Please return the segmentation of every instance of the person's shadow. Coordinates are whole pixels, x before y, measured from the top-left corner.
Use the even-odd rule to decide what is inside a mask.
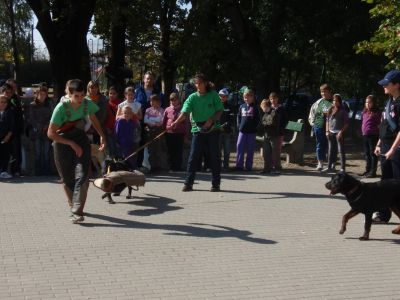
[[[80,223],[81,226],[86,227],[109,227],[126,228],[137,229],[160,230],[168,231],[166,235],[173,235],[193,237],[216,238],[237,238],[249,242],[261,244],[276,244],[276,241],[259,238],[251,237],[252,232],[233,228],[225,226],[197,223],[191,223],[191,225],[156,224],[140,222],[118,218],[98,214],[86,213],[84,214],[88,217],[93,218],[109,222],[110,223]],[[213,227],[211,228],[205,228],[204,226]],[[190,226],[192,225],[199,225],[197,226]]]
[[[148,207],[153,207],[148,209],[134,210],[128,212],[129,215],[142,216],[147,216],[165,213],[165,212],[170,211],[179,210],[183,208],[179,206],[171,206],[170,204],[174,203],[177,201],[170,198],[157,196],[152,194],[145,194],[149,197],[141,197],[140,200],[125,202],[123,203],[127,204],[131,204]]]

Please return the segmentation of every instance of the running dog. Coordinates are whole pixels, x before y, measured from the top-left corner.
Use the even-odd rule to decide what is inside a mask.
[[[341,228],[339,233],[342,234],[346,231],[346,226],[348,221],[359,213],[365,214],[364,234],[358,239],[363,240],[368,240],[372,222],[372,217],[373,213],[382,209],[388,208],[400,218],[400,180],[391,179],[370,183],[364,183],[349,175],[343,172],[340,172],[332,176],[331,180],[325,184],[326,188],[331,191],[331,195],[339,193],[343,194],[351,207],[350,211],[343,216]],[[394,234],[400,234],[400,225],[391,232]]]

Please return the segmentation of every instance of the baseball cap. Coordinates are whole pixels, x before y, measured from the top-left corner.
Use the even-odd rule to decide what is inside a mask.
[[[224,88],[220,90],[218,94],[221,95],[228,96],[229,94],[228,90],[226,89],[228,88]]]
[[[382,86],[385,86],[389,84],[390,82],[395,83],[400,83],[400,71],[396,70],[392,70],[388,72],[382,80],[378,81],[378,84]]]

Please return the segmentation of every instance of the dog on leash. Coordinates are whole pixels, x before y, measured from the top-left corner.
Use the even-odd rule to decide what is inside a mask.
[[[138,186],[144,186],[145,182],[145,178],[144,174],[136,170],[130,170],[124,161],[120,160],[106,159],[105,162],[105,166],[106,174],[101,178],[94,180],[93,184],[97,187],[103,190],[106,194],[103,194],[102,199],[106,198],[110,204],[116,204],[111,195],[113,192],[113,196],[119,196],[122,191],[126,188],[128,188],[128,194],[125,199],[133,199],[132,192],[134,190],[138,190]]]
[[[346,231],[347,222],[352,218],[360,213],[365,214],[364,234],[358,239],[363,240],[368,240],[372,222],[372,216],[374,212],[387,208],[388,208],[400,218],[400,180],[391,179],[370,183],[364,183],[344,172],[340,172],[331,176],[331,180],[325,184],[326,188],[331,191],[331,196],[339,193],[343,194],[351,207],[350,211],[343,216],[341,228],[339,233],[342,234]],[[400,234],[400,225],[391,232],[394,234]]]

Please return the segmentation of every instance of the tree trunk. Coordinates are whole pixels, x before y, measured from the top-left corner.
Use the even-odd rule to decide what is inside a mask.
[[[16,30],[14,9],[14,0],[10,0],[7,4],[8,13],[9,17],[10,24],[11,38],[11,44],[13,51],[14,71],[14,78],[17,82],[19,81],[20,69],[19,53],[17,45],[16,36]]]
[[[165,95],[169,95],[173,91],[174,87],[175,65],[174,60],[172,59],[170,42],[171,34],[171,25],[174,14],[176,10],[176,0],[168,0],[161,3],[163,1],[155,1],[158,3],[158,7],[160,20],[160,26],[161,36],[160,49],[162,54],[161,57],[160,67],[161,77],[162,91]]]
[[[96,0],[78,1],[53,1],[51,5],[46,1],[26,0],[34,12],[38,20],[37,27],[38,31],[40,32],[49,52],[52,71],[54,79],[54,89],[55,99],[61,97],[64,93],[66,81],[70,79],[78,78],[87,83],[90,79],[90,66],[89,51],[86,38],[89,27],[95,6]]]

